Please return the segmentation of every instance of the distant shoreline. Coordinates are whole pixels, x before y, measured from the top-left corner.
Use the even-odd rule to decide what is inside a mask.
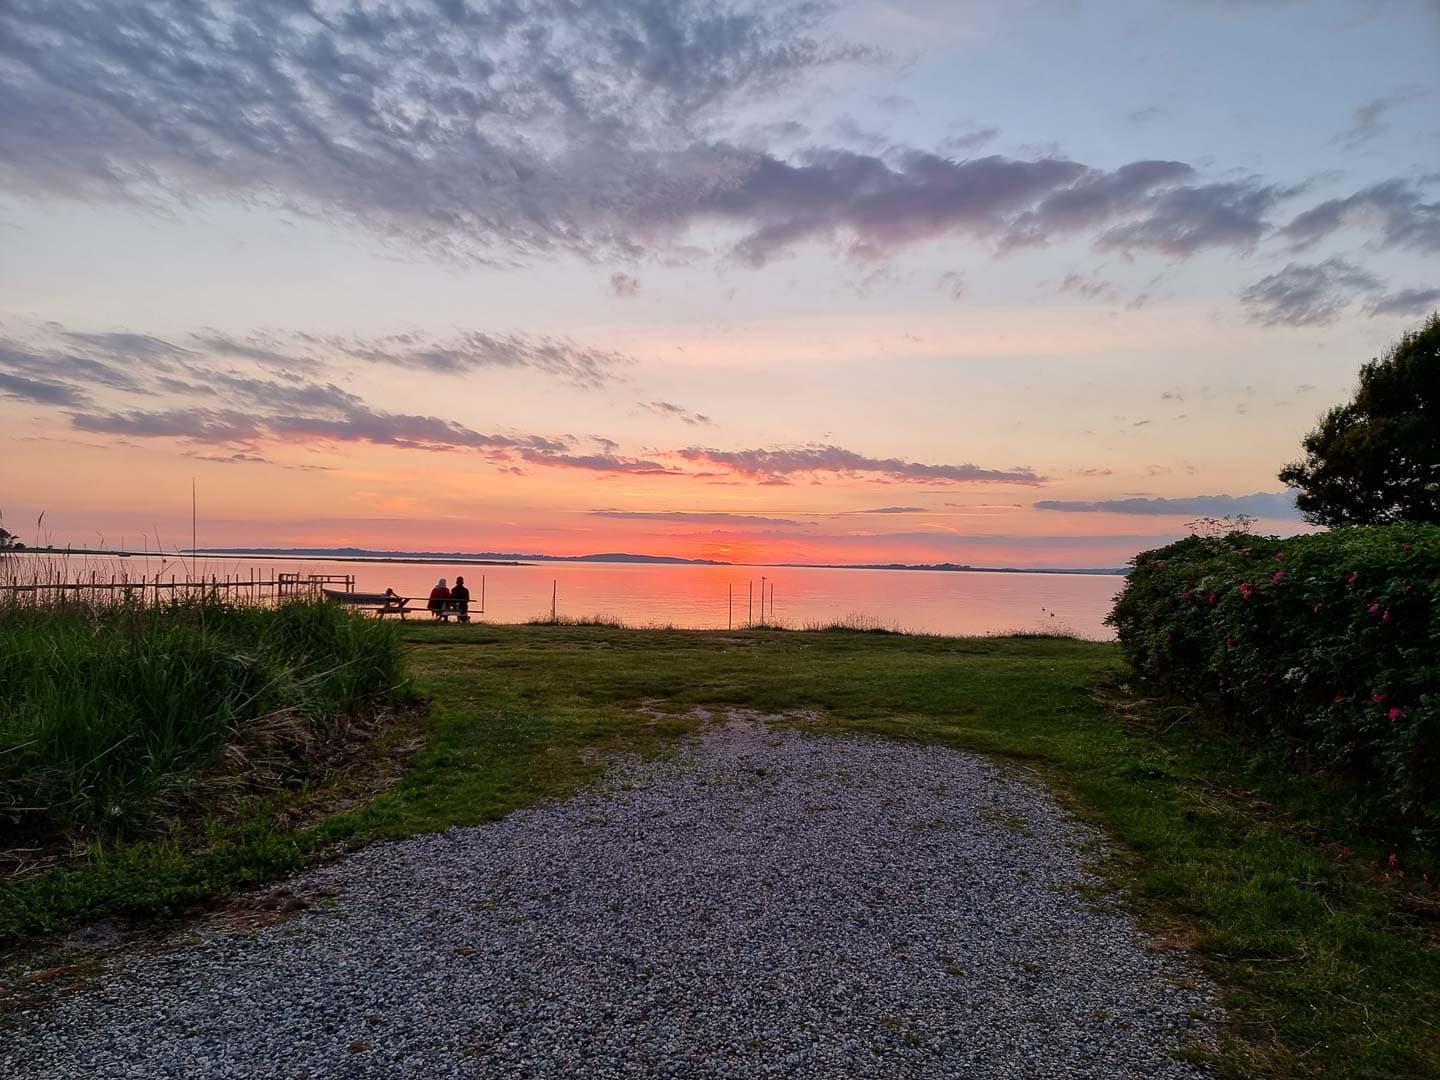
[[[12,552],[16,554],[87,555],[124,558],[160,557],[170,559],[211,558],[389,564],[492,566],[532,566],[542,563],[581,563],[623,565],[662,565],[796,569],[924,571],[942,573],[1033,574],[1072,576],[1125,576],[1129,568],[1058,568],[986,567],[957,564],[855,564],[739,563],[617,553],[574,556],[369,552],[346,549],[331,551],[320,549],[205,549],[169,552],[42,547],[28,547]]]

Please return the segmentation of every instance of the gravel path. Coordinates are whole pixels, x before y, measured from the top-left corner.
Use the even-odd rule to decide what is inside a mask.
[[[20,1030],[0,1033],[0,1076],[19,1078],[203,1077],[306,1078],[532,1077],[1073,1078],[1167,1080],[1208,1074],[1173,1057],[1174,1048],[1210,1033],[1215,997],[1171,955],[1154,952],[1126,914],[1089,905],[1073,887],[1091,881],[1081,866],[1096,835],[1070,821],[1042,790],[973,755],[874,740],[815,737],[735,719],[709,728],[672,759],[619,764],[603,791],[515,813],[499,823],[367,848],[290,883],[297,895],[334,897],[260,931],[211,924],[159,952],[129,954],[116,973],[24,1018]]]

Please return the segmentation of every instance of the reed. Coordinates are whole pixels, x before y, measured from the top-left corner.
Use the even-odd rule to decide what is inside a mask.
[[[212,780],[234,786],[248,769],[278,780],[301,773],[310,753],[334,739],[346,718],[399,683],[402,648],[394,628],[322,602],[304,601],[269,607],[237,606],[201,597],[165,603],[97,603],[73,595],[49,603],[0,605],[0,849],[63,835],[78,839],[144,834],[188,803]]]
[[[639,628],[627,623],[619,617],[606,614],[598,614],[587,617],[546,614],[533,616],[523,624],[529,626],[576,627],[595,627],[617,629],[634,629]]]

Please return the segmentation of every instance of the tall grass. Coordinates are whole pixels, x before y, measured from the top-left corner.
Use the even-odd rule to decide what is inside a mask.
[[[275,608],[239,607],[197,598],[167,605],[97,604],[72,600],[37,606],[0,606],[0,848],[62,834],[100,837],[138,833],[195,798],[197,781],[233,782],[250,765],[262,767],[273,780],[301,767],[310,750],[335,738],[346,718],[399,682],[401,646],[394,628],[322,602],[299,602]]]

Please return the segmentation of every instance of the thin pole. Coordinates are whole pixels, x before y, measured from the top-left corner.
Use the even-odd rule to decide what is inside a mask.
[[[197,545],[197,504],[196,481],[192,475],[192,539],[191,558],[194,559]]]
[[[728,602],[727,629],[733,629],[733,582],[728,585]]]
[[[558,578],[552,582],[552,623],[557,622],[557,612],[558,584]]]
[[[774,590],[775,588],[773,580],[770,586],[770,614],[772,621],[774,617]]]
[[[485,575],[482,573],[482,580],[481,601],[480,614],[485,614]]]
[[[753,580],[747,582],[748,588],[747,625],[748,626],[753,625]]]
[[[765,625],[765,607],[766,585],[766,577],[762,574],[760,595],[761,603],[760,607],[761,625]]]

